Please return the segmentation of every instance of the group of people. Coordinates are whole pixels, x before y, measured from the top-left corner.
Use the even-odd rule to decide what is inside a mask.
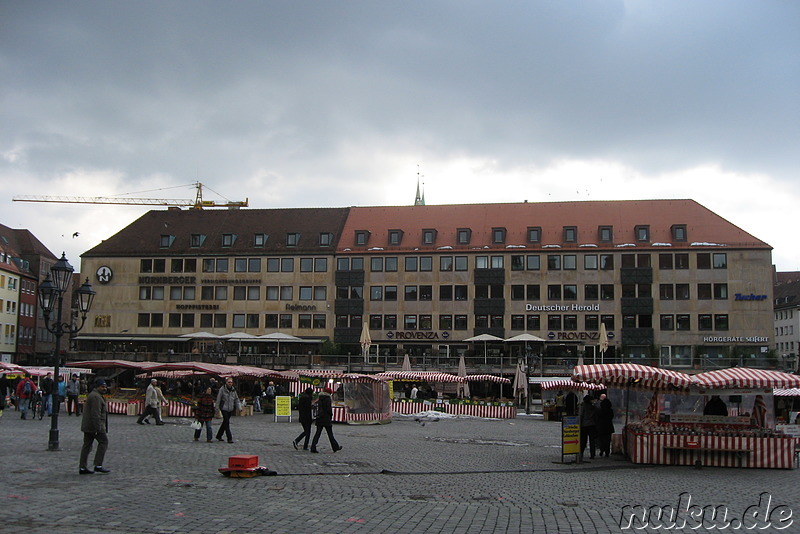
[[[611,442],[611,437],[614,432],[613,420],[614,416],[612,405],[606,394],[600,394],[599,405],[595,404],[598,400],[590,395],[585,395],[579,409],[580,431],[580,443],[581,457],[583,457],[588,444],[590,459],[594,459],[598,450],[600,456],[610,456]]]
[[[67,381],[63,375],[59,375],[58,379],[54,381],[52,373],[48,372],[45,376],[40,379],[38,386],[30,373],[26,373],[20,378],[13,381],[3,376],[0,380],[0,403],[4,403],[8,390],[12,396],[12,401],[21,414],[21,419],[28,419],[29,412],[41,401],[39,409],[40,418],[46,414],[51,417],[54,412],[60,412],[60,404],[66,401],[67,415],[80,415],[79,395],[86,393],[86,382],[74,373]],[[0,404],[0,411],[6,407]],[[31,418],[35,418],[35,412]]]
[[[326,431],[332,449],[334,453],[343,448],[335,439],[332,428],[333,418],[332,398],[333,390],[327,386],[321,392],[315,402],[313,398],[314,389],[309,386],[298,398],[298,409],[299,421],[304,430],[292,442],[294,448],[298,451],[300,442],[303,441],[303,450],[308,450],[312,424],[316,422],[316,431],[311,442],[311,453],[318,453],[317,447],[322,431]]]

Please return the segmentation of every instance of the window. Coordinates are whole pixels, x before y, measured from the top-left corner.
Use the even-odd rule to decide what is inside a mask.
[[[673,241],[684,242],[687,240],[687,225],[673,225],[671,228],[672,237]]]
[[[454,258],[455,262],[455,271],[468,271],[468,258],[465,256],[457,256]]]
[[[713,269],[727,269],[727,253],[715,253],[712,255],[713,261]]]
[[[281,258],[280,262],[281,266],[281,272],[294,272],[294,258]]]
[[[385,260],[385,272],[398,272],[398,257],[386,257]]]
[[[675,327],[676,325],[676,330],[681,331],[686,331],[690,330],[690,316],[687,314],[676,314],[676,320]]]
[[[561,255],[548,255],[547,260],[548,258],[548,270],[561,270]]]
[[[266,289],[266,300],[279,300],[279,287],[277,286],[267,286]]]
[[[637,225],[635,228],[635,237],[636,241],[649,241],[650,237],[650,231],[649,226],[645,225]]]
[[[675,296],[676,300],[690,300],[690,295],[689,284],[675,284]]]
[[[698,330],[705,331],[712,330],[713,326],[711,314],[698,314]]]
[[[389,301],[397,301],[397,292],[398,294],[397,286],[385,286],[384,291],[384,300]]]
[[[489,267],[489,258],[486,256],[477,256],[475,259],[475,269],[488,269]]]
[[[621,259],[621,268],[635,268],[636,264],[636,259],[635,254],[622,254]]]
[[[674,300],[674,286],[671,284],[660,284],[659,289],[659,296],[660,300]]]
[[[432,272],[432,261],[433,263],[432,257],[428,256],[421,256],[419,266],[420,268],[420,272]]]
[[[403,234],[403,230],[388,230],[388,245],[400,245],[402,240]]]
[[[563,296],[564,300],[577,300],[577,285],[569,284],[565,284],[563,287]]]
[[[541,320],[540,315],[531,314],[526,316],[526,328],[529,330],[541,330]]]
[[[414,285],[404,286],[404,301],[414,301],[418,300],[418,287]]]
[[[602,284],[600,287],[600,296],[601,300],[614,300],[614,284]]]
[[[563,329],[565,330],[572,331],[577,330],[578,322],[577,315],[564,315]]]
[[[586,284],[584,287],[584,300],[599,300],[599,286],[596,284]]]
[[[448,285],[440,285],[439,288],[439,301],[453,301],[453,287]]]
[[[300,239],[300,235],[301,234],[297,233],[290,232],[286,234],[286,247],[298,247]]]
[[[372,314],[374,315],[370,315],[369,322],[369,328],[372,330],[383,330],[383,319],[382,315],[376,314]]]
[[[527,241],[530,243],[539,243],[541,240],[541,227],[527,227]]]
[[[675,253],[675,269],[684,270],[689,269],[689,257],[688,253]]]
[[[729,329],[728,320],[728,314],[714,314],[714,330],[721,330],[726,331]]]
[[[382,272],[384,269],[384,258],[380,257],[373,257],[370,261],[370,268],[371,272]]]
[[[435,243],[437,233],[435,229],[423,229],[422,234],[422,243],[426,245],[431,245]]]
[[[467,228],[459,228],[457,231],[457,243],[460,245],[466,245],[470,243],[471,239],[471,230]]]
[[[540,270],[540,255],[527,255],[526,258],[526,270]]]
[[[697,253],[697,269],[711,269],[711,258],[710,253]]]
[[[698,300],[711,300],[712,296],[712,285],[707,283],[700,283],[697,287],[697,295]]]
[[[279,319],[279,327],[285,329],[291,329],[293,326],[293,316],[290,314],[280,314]]]
[[[604,324],[609,332],[615,330],[615,319],[614,315],[601,315],[600,320],[601,324]]]
[[[530,284],[526,286],[526,298],[529,300],[541,300],[540,290],[540,286],[537,284]]]
[[[261,271],[261,258],[251,258],[249,259],[248,260],[248,272],[256,272],[260,273]]]
[[[333,234],[328,232],[323,232],[319,234],[319,246],[324,247],[331,246],[333,242]]]
[[[205,240],[206,236],[201,234],[192,234],[190,240],[190,246],[193,248],[201,247]]]
[[[475,318],[475,327],[478,328],[488,328],[489,324],[489,319],[488,315],[476,315]]]
[[[454,315],[454,330],[468,330],[468,319],[467,315]]]
[[[418,258],[409,256],[410,257],[405,257],[405,268],[404,266],[406,272],[414,272],[418,271]]]
[[[659,256],[659,269],[664,270],[673,270],[673,255],[670,253],[660,253]]]
[[[576,270],[577,266],[577,259],[576,255],[563,255],[563,270]]]
[[[169,248],[172,244],[175,238],[175,236],[169,235],[161,235],[160,238],[160,247],[163,248]]]
[[[278,314],[265,314],[265,328],[278,328]]]
[[[561,285],[556,284],[548,285],[548,300],[561,300],[562,291]]]
[[[598,270],[598,256],[593,254],[584,255],[584,270]]]
[[[328,269],[327,266],[328,259],[324,257],[320,258],[314,258],[314,272],[327,272]]]
[[[600,254],[600,270],[614,270],[614,259],[613,255],[609,254]]]
[[[440,271],[446,272],[453,270],[453,256],[440,256]]]
[[[506,237],[506,228],[499,227],[501,228],[492,228],[492,244],[501,244],[505,243]]]
[[[454,297],[456,301],[464,301],[468,299],[468,285],[455,285],[454,288]]]
[[[417,315],[404,315],[404,330],[417,330]]]
[[[235,258],[234,261],[234,272],[246,272],[247,268],[247,259],[245,258]]]
[[[660,330],[665,331],[671,331],[675,329],[675,323],[673,315],[660,315]]]
[[[511,315],[511,330],[525,330],[525,315]]]
[[[262,233],[256,233],[253,237],[253,247],[263,247],[266,245],[268,238],[268,234]]]
[[[246,298],[246,287],[244,286],[234,286],[233,299],[236,300],[245,300]]]
[[[301,258],[300,261],[300,272],[313,272],[313,259],[311,258]]]
[[[301,286],[299,289],[299,300],[312,300],[313,294],[313,288],[310,286]]]
[[[303,329],[311,329],[311,314],[298,314],[298,328]]]
[[[714,284],[713,288],[714,294],[714,300],[728,300],[728,290],[727,283],[720,283],[718,284]]]
[[[369,235],[368,231],[361,230],[357,230],[355,233],[355,245],[360,246],[364,246],[368,243]]]
[[[280,259],[278,258],[268,258],[267,261],[267,272],[279,272],[280,270]]]
[[[607,243],[613,241],[613,226],[599,226],[598,229],[598,237],[600,242]]]
[[[475,286],[475,299],[485,299],[489,298],[489,286],[485,284],[479,284]]]
[[[293,300],[293,286],[281,286],[280,289],[280,299],[283,300]]]
[[[397,329],[397,316],[393,314],[389,314],[384,316],[384,329],[388,330],[392,330]]]
[[[562,320],[561,315],[548,315],[548,330],[561,330]]]
[[[234,234],[223,234],[222,237],[222,246],[225,247],[230,247],[234,244],[236,239],[236,235]]]
[[[504,267],[504,256],[492,256],[491,259],[491,268],[496,269],[503,269]]]
[[[520,255],[511,255],[511,271],[523,271],[525,268],[524,256]]]
[[[568,243],[572,243],[577,242],[577,227],[573,226],[564,226],[563,229],[563,240]]]
[[[314,300],[323,300],[323,301],[327,299],[327,286],[314,286]]]
[[[511,285],[511,300],[525,300],[525,285]]]
[[[419,316],[419,330],[432,330],[432,316],[428,314],[424,314]]]
[[[432,296],[433,290],[431,285],[420,285],[419,288],[419,301],[432,301]]]
[[[214,286],[214,300],[228,300],[228,286]]]

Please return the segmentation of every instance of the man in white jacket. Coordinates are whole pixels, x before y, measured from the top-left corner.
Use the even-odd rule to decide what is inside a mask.
[[[155,379],[151,379],[151,382],[146,391],[145,400],[145,409],[137,421],[138,424],[149,424],[149,416],[152,415],[155,417],[157,425],[163,425],[164,424],[161,418],[160,408],[162,404],[166,404],[167,402],[161,390],[158,386],[158,381]]]

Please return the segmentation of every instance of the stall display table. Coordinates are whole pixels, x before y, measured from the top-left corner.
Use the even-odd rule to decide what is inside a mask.
[[[791,469],[797,467],[796,448],[800,443],[800,439],[787,436],[767,436],[763,437],[751,436],[699,435],[690,434],[638,431],[629,428],[626,433],[627,449],[628,455],[633,463],[677,465],[694,465],[698,461],[704,466]]]
[[[351,411],[348,406],[334,405],[333,408],[333,421],[335,422],[353,424],[380,423],[391,422],[391,413],[376,413],[372,412],[366,413],[355,413]]]
[[[392,403],[392,411],[398,413],[407,415],[429,411],[439,411],[450,414],[459,415],[469,415],[479,417],[506,419],[511,419],[516,418],[517,408],[513,404],[507,405],[503,405],[498,403],[484,404],[479,404],[451,403],[444,401],[419,401],[415,402],[393,400]]]

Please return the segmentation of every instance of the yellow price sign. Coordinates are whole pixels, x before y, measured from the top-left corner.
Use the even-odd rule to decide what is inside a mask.
[[[275,399],[275,417],[291,417],[291,397],[287,396],[277,396]]]
[[[579,416],[566,416],[562,418],[562,456],[568,454],[580,454],[580,423]]]

